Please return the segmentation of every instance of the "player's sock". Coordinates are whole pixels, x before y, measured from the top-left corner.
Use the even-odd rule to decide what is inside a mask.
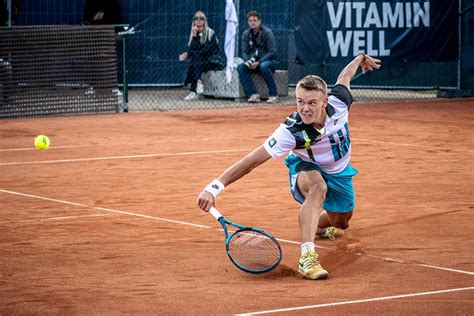
[[[303,255],[307,252],[310,251],[315,252],[315,244],[312,242],[301,243],[301,255]]]

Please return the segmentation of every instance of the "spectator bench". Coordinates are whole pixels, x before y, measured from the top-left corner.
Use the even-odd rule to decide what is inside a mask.
[[[219,71],[209,71],[202,74],[202,80],[204,88],[204,96],[211,96],[217,98],[232,98],[237,99],[246,97],[236,68],[232,74],[232,78],[229,84],[227,81],[225,70]],[[284,70],[276,70],[274,74],[274,78],[279,96],[288,96],[288,71]],[[257,73],[250,74],[262,99],[266,99],[269,97],[268,93],[268,89],[261,75]]]

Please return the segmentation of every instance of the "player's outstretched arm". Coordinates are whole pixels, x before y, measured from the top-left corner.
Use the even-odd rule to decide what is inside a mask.
[[[215,199],[219,193],[223,191],[226,186],[236,181],[253,170],[253,169],[262,164],[271,158],[270,154],[265,149],[262,145],[254,150],[224,171],[219,177],[219,178],[212,181],[199,195],[197,201],[199,207],[203,210],[208,211],[215,204]]]
[[[352,79],[355,75],[359,66],[362,68],[362,73],[365,74],[367,69],[371,71],[375,69],[379,69],[381,66],[381,60],[372,57],[366,54],[362,53],[354,58],[340,73],[338,78],[336,84],[341,84],[345,85],[350,90],[350,83]]]

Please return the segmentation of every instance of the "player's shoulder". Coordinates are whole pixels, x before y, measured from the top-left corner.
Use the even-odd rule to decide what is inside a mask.
[[[329,94],[329,101],[330,105],[335,106],[345,105],[349,110],[351,108],[350,107],[353,102],[353,97],[350,91],[345,85],[341,84],[337,84],[332,88],[330,93]]]
[[[296,127],[300,127],[303,122],[298,112],[296,111],[295,111],[288,116],[282,124],[285,127],[288,129]]]

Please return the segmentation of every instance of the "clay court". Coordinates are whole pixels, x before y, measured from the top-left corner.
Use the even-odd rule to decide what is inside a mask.
[[[271,160],[229,187],[219,196],[217,207],[226,217],[238,223],[264,229],[279,239],[283,252],[283,261],[275,271],[260,275],[247,274],[234,267],[225,254],[223,233],[214,218],[196,207],[197,194],[226,167],[263,142],[294,108],[288,105],[272,107],[122,114],[2,120],[0,154],[0,314],[86,314],[228,315],[252,313],[298,315],[309,314],[328,315],[403,314],[414,315],[474,315],[474,137],[474,99],[381,103],[355,103],[351,110],[352,165],[360,171],[355,178],[356,206],[350,228],[344,237],[336,240],[316,240],[321,262],[330,273],[330,279],[318,281],[305,280],[296,272],[299,256],[298,204],[290,196],[287,171],[282,159]],[[49,135],[52,143],[50,149],[41,152],[33,148],[33,138],[39,134]]]

